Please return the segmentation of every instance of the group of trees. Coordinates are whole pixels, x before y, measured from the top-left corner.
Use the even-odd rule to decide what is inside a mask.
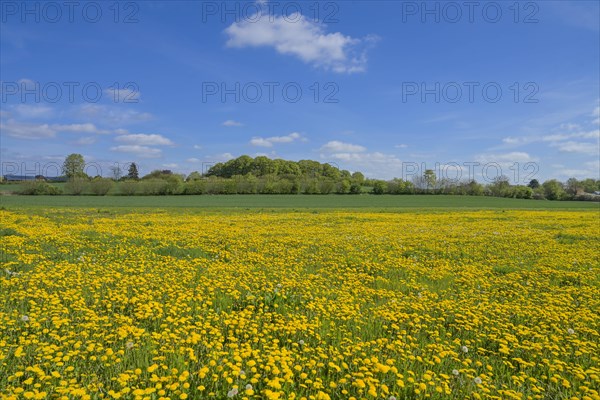
[[[507,177],[501,176],[486,186],[475,181],[459,181],[437,178],[434,170],[427,170],[420,176],[416,176],[410,180],[396,179],[388,180],[366,179],[361,172],[351,173],[329,164],[310,160],[292,161],[268,158],[263,156],[253,158],[245,155],[213,166],[204,174],[193,172],[187,176],[167,170],[155,170],[140,178],[136,163],[130,164],[125,175],[118,166],[111,168],[112,178],[98,176],[91,178],[85,174],[85,160],[80,154],[71,154],[64,160],[63,173],[67,181],[62,190],[43,181],[31,181],[24,184],[21,194],[81,194],[104,195],[111,193],[123,195],[236,194],[357,194],[365,193],[380,194],[444,194],[505,197],[531,199],[566,200],[572,199],[585,200],[600,200],[594,193],[600,191],[600,180],[588,179],[582,181],[572,178],[563,183],[553,179],[541,183],[534,179],[527,185],[511,185]]]

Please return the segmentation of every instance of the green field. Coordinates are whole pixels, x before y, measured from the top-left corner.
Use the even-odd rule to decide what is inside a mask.
[[[328,208],[362,209],[367,208],[451,208],[490,209],[593,209],[600,210],[600,203],[576,201],[553,201],[487,197],[436,195],[270,195],[203,195],[201,196],[82,196],[0,196],[0,205],[7,208],[18,207],[119,207],[131,208],[148,207],[167,208],[171,207],[196,208]]]

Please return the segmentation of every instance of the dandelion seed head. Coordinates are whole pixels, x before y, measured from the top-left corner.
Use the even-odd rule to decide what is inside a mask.
[[[462,352],[467,353],[468,353],[469,350],[468,347],[463,345],[461,348]]]
[[[482,384],[482,379],[479,377],[475,377],[474,380],[475,384],[480,385],[478,384]]]
[[[459,375],[459,371],[457,369],[453,369],[452,372],[453,375],[457,376]]]
[[[230,398],[232,398],[238,394],[238,389],[236,388],[231,389],[227,394],[227,397]]]
[[[21,321],[26,322],[27,322],[31,319],[26,315],[22,315],[21,317]]]

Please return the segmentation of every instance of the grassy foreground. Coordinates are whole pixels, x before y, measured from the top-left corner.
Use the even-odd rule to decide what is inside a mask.
[[[145,211],[39,208],[0,211],[3,269],[0,273],[0,398],[129,399],[489,399],[600,399],[600,284],[598,212],[592,211],[439,210],[434,213],[306,212],[260,213],[234,210],[226,214],[209,211],[191,214],[163,210]]]
[[[0,196],[0,205],[6,207],[122,207],[126,208],[155,207],[166,208],[171,207],[232,208],[395,208],[473,208],[479,209],[492,208],[521,209],[593,209],[600,210],[600,203],[577,201],[553,201],[471,196],[430,195],[273,195],[202,195],[198,196],[31,196]]]

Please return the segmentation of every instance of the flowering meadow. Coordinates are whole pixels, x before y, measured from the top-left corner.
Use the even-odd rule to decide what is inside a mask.
[[[416,211],[412,212],[280,211],[109,210],[57,208],[32,211],[0,210],[3,267],[0,271],[0,399],[12,399],[462,399],[600,399],[600,227],[598,211]]]

